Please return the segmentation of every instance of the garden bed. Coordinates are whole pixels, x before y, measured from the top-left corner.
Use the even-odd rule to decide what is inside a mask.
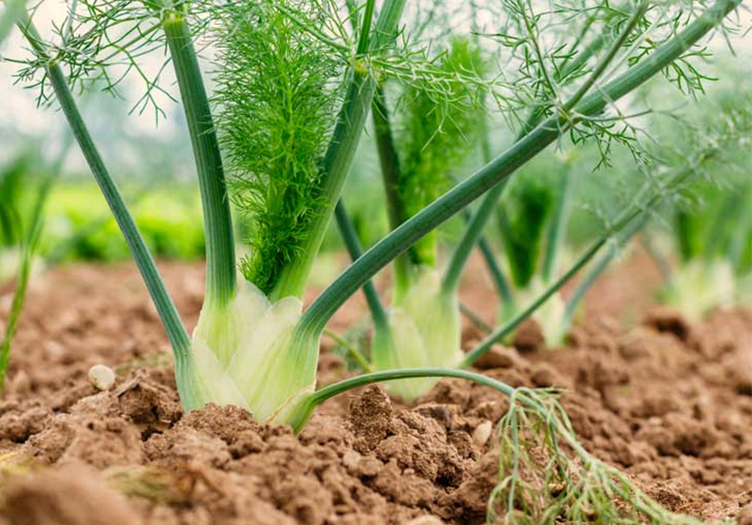
[[[240,408],[210,406],[184,416],[179,404],[167,341],[136,271],[129,266],[72,266],[53,270],[34,279],[13,352],[5,397],[0,406],[0,524],[204,524],[276,524],[485,523],[488,497],[497,482],[498,454],[492,429],[509,404],[505,397],[484,387],[457,380],[442,380],[430,393],[408,407],[389,400],[379,387],[369,387],[325,403],[297,439],[288,428],[259,426]],[[563,403],[584,446],[596,456],[628,473],[646,493],[671,510],[710,520],[738,518],[740,523],[752,523],[752,324],[751,311],[717,312],[704,322],[691,325],[669,311],[650,307],[651,270],[643,258],[613,270],[592,292],[586,321],[575,328],[565,349],[530,351],[530,337],[516,349],[498,348],[479,363],[484,373],[514,386],[564,387]],[[164,264],[166,281],[189,327],[195,324],[203,297],[203,270],[200,265]],[[471,271],[461,293],[476,310],[495,302],[480,272]],[[93,364],[107,364],[119,373],[114,387],[101,393],[89,384],[86,373]],[[330,383],[347,375],[338,357],[325,352],[320,361],[319,382]],[[366,311],[359,297],[335,319],[331,328],[340,332]],[[0,320],[8,313],[9,293],[0,294]],[[479,338],[476,328],[466,326],[464,342]]]

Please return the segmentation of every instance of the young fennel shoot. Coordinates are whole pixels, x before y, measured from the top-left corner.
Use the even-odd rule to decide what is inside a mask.
[[[34,190],[34,200],[28,216],[13,206],[14,202],[0,202],[0,210],[4,210],[2,216],[10,221],[8,225],[9,229],[14,232],[14,238],[20,245],[20,254],[11,304],[3,335],[0,341],[0,399],[2,396],[3,388],[11,354],[11,346],[17,330],[19,321],[23,308],[44,221],[44,209],[51,190],[62,169],[62,165],[71,146],[71,141],[68,137],[56,161],[51,165]],[[15,173],[23,173],[29,175],[21,171],[14,173],[11,169],[10,176],[0,182],[0,186],[12,179]],[[4,198],[10,197],[7,193],[3,193]],[[26,186],[28,190],[30,185],[27,181]]]

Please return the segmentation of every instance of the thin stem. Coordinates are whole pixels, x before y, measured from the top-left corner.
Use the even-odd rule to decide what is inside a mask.
[[[270,300],[275,301],[287,296],[301,297],[314,260],[319,250],[351,166],[367,117],[376,87],[376,81],[366,68],[357,62],[352,69],[352,75],[340,113],[330,142],[322,163],[322,188],[320,196],[324,207],[311,222],[311,234],[307,236],[300,252],[302,256],[293,263],[285,266],[271,294]],[[406,0],[387,0],[380,13],[370,41],[370,50],[383,48],[391,43],[394,39]]]
[[[373,102],[372,116],[375,136],[387,206],[387,215],[389,220],[390,230],[394,230],[408,218],[403,202],[398,193],[399,183],[401,177],[399,157],[396,150],[392,133],[388,107],[386,101],[383,85],[378,85]],[[410,282],[410,261],[406,253],[395,258],[394,270],[395,288],[398,300],[407,290]]]
[[[652,239],[648,231],[643,231],[640,237],[640,244],[649,256],[655,262],[664,284],[670,284],[673,278],[671,265],[669,263],[667,258],[655,244]]]
[[[614,235],[630,236],[642,226],[649,210],[653,208],[670,190],[678,187],[694,174],[691,170],[686,170],[674,176],[664,188],[652,192],[651,181],[646,182],[638,192],[631,205],[617,216],[613,222],[576,262],[570,268],[563,276],[549,286],[544,293],[522,312],[497,329],[466,355],[461,366],[465,367],[470,366],[488,350],[494,343],[510,333],[524,320],[542,305],[567,282],[583,268]]]
[[[489,333],[493,330],[492,327],[485,322],[479,313],[475,312],[470,306],[464,303],[460,303],[460,312],[470,320],[474,325],[484,332]]]
[[[520,167],[543,150],[574,124],[584,118],[602,112],[608,104],[621,98],[644,83],[674,61],[720,23],[724,17],[738,6],[742,0],[718,0],[684,30],[656,49],[652,55],[644,58],[629,70],[584,99],[575,109],[577,116],[565,119],[561,114],[549,118],[495,159],[464,181],[457,185],[389,234],[343,272],[336,281],[325,289],[303,315],[301,323],[314,331],[321,332],[326,323],[346,300],[377,272],[421,238],[461,210],[488,190],[507,178]]]
[[[326,329],[323,334],[331,339],[340,346],[346,349],[350,355],[358,364],[364,372],[371,372],[372,368],[366,357],[356,348],[343,338],[334,332]]]
[[[31,231],[20,253],[20,262],[14,291],[8,318],[3,338],[0,344],[0,400],[2,397],[2,393],[10,355],[11,345],[16,333],[19,319],[22,311],[33,262],[34,254],[41,227],[41,221],[36,228]]]
[[[489,218],[506,187],[508,180],[504,179],[491,189],[481,203],[468,223],[460,241],[456,246],[451,256],[450,261],[443,276],[442,287],[445,293],[456,293],[463,270],[472,251],[482,234]]]
[[[49,194],[60,173],[62,165],[70,149],[71,141],[68,135],[58,157],[51,167],[51,171],[41,182],[31,214],[31,221],[26,232],[20,254],[20,260],[14,292],[4,335],[0,345],[0,398],[2,398],[3,387],[9,361],[12,342],[15,336],[23,307],[36,251],[43,226],[44,210]]]
[[[625,245],[635,233],[643,228],[646,222],[647,215],[643,215],[640,219],[632,222],[625,230],[620,237],[619,241],[612,244],[607,251],[583,277],[577,284],[566,306],[564,317],[567,326],[571,325],[575,313],[585,295],[615,258],[619,250],[619,246]]]
[[[501,269],[492,248],[486,239],[482,235],[478,241],[478,244],[490,273],[498,294],[502,300],[502,307],[506,313],[513,311],[515,302],[511,287]]]
[[[355,229],[346,210],[343,200],[340,199],[335,209],[335,217],[342,237],[344,241],[350,256],[353,261],[357,260],[362,254],[362,249]],[[374,324],[378,328],[386,327],[388,323],[386,311],[382,303],[372,280],[368,280],[363,286],[363,290]]]
[[[446,271],[443,283],[444,290],[456,290],[461,275],[470,253],[475,245],[503,193],[506,181],[497,187],[492,189],[484,199],[466,229],[460,242],[455,248]],[[648,4],[645,0],[635,12],[619,38],[615,41],[605,56],[595,68],[590,76],[575,94],[563,107],[563,116],[548,118],[547,123],[553,119],[559,120],[574,108],[612,61],[617,51],[621,48],[639,20],[643,16]],[[539,117],[539,108],[534,108],[518,137],[518,142],[529,133]],[[525,17],[526,24],[528,23],[524,6],[520,6]],[[575,62],[571,67],[579,67],[582,62]],[[569,73],[565,71],[561,76],[566,77]]]
[[[207,96],[188,24],[181,13],[170,11],[164,15],[162,25],[165,32],[180,90],[192,145],[199,182],[203,210],[207,261],[205,302],[216,302],[216,306],[225,306],[236,294],[236,266],[232,222],[225,178],[219,146]]]
[[[623,46],[630,35],[646,12],[649,6],[649,0],[643,0],[632,15],[618,38],[613,43],[601,61],[596,66],[589,76],[576,92],[564,106],[564,111],[569,112],[575,107],[590,90],[610,65],[618,52]]]
[[[544,282],[548,282],[554,274],[557,265],[558,259],[564,240],[566,234],[570,204],[571,172],[571,164],[567,160],[560,176],[560,186],[559,196],[548,228],[546,246],[542,268],[542,276]]]
[[[363,20],[363,24],[360,32],[360,36],[356,52],[358,56],[364,56],[367,52],[369,47],[371,32],[371,27],[375,5],[375,0],[367,0],[366,7]]]
[[[495,344],[515,329],[558,291],[591,260],[608,241],[609,235],[605,234],[594,242],[566,273],[548,287],[545,292],[521,312],[491,333],[478,345],[467,354],[461,366],[469,367],[491,348]]]
[[[45,62],[48,77],[71,130],[115,218],[142,276],[174,351],[177,367],[184,363],[190,349],[190,339],[174,304],[167,290],[150,253],[114,181],[107,170],[81,115],[60,66],[49,57],[39,35],[28,16],[24,14],[20,20],[19,26],[34,50]]]
[[[438,368],[407,368],[402,369],[378,371],[360,375],[323,387],[310,395],[300,407],[297,414],[292,419],[292,425],[294,432],[299,433],[305,425],[316,407],[331,398],[353,389],[376,383],[404,379],[410,379],[430,377],[449,377],[469,380],[494,389],[510,397],[516,389],[504,383],[481,374],[466,370]]]

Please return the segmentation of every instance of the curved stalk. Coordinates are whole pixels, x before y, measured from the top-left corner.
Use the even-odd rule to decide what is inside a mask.
[[[192,145],[199,182],[203,211],[207,258],[205,301],[220,307],[224,306],[236,295],[236,265],[232,221],[222,160],[207,96],[189,28],[183,14],[173,11],[166,11],[162,22],[179,86]]]
[[[343,200],[340,199],[335,209],[335,217],[342,237],[344,241],[350,256],[353,261],[357,260],[362,254],[362,249],[355,229],[346,210]],[[363,291],[376,329],[384,329],[387,325],[387,315],[374,284],[372,280],[368,280],[363,286]]]
[[[301,297],[315,257],[317,255],[351,166],[365,124],[376,87],[376,80],[362,64],[357,61],[352,69],[352,75],[340,113],[330,142],[322,163],[322,184],[321,197],[324,208],[312,221],[311,231],[300,250],[301,257],[284,268],[270,296],[272,302],[288,296]],[[406,0],[388,0],[381,11],[369,43],[369,50],[380,49],[390,44],[395,36]]]
[[[504,383],[481,374],[459,369],[431,368],[407,368],[403,369],[379,371],[360,375],[326,386],[309,395],[298,407],[294,416],[289,421],[295,433],[300,432],[317,406],[335,396],[353,389],[375,383],[403,379],[410,379],[432,377],[450,377],[470,380],[482,385],[492,388],[508,396],[512,395],[516,389]]]
[[[19,27],[34,50],[46,63],[46,72],[67,122],[106,201],[130,250],[148,290],[173,349],[177,367],[183,366],[190,351],[190,340],[172,299],[168,293],[151,254],[142,237],[114,181],[110,175],[81,115],[60,66],[48,56],[42,40],[28,16],[24,14],[20,20]]]
[[[329,319],[348,298],[376,273],[418,240],[509,176],[552,143],[573,125],[587,117],[600,113],[610,104],[643,84],[678,58],[715,27],[740,4],[742,0],[719,0],[686,28],[626,72],[582,100],[572,114],[558,114],[549,118],[495,159],[449,191],[384,238],[341,274],[337,280],[324,290],[303,315],[300,325],[320,333]]]
[[[475,245],[503,193],[506,181],[490,191],[481,204],[468,225],[460,242],[453,253],[445,274],[443,285],[446,290],[456,290],[461,275],[470,253]],[[644,14],[650,4],[644,0],[637,8],[619,37],[612,45],[606,55],[598,64],[589,77],[570,99],[564,105],[562,110],[565,115],[574,109],[611,63],[615,56]],[[531,113],[520,133],[518,141],[532,129],[539,117],[540,106],[536,106]],[[575,61],[560,75],[565,78],[585,62]],[[598,40],[598,46],[603,44]]]

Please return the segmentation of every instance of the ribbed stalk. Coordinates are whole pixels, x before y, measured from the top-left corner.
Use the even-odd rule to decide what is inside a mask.
[[[186,357],[190,351],[190,340],[181,319],[160,275],[152,257],[114,181],[110,175],[95,145],[77,106],[60,66],[48,56],[41,38],[27,15],[23,15],[19,26],[37,55],[47,63],[46,72],[67,122],[124,237],[148,290],[173,349],[178,367],[185,363]]]
[[[495,159],[470,177],[447,192],[384,238],[341,274],[337,280],[324,290],[304,314],[300,324],[320,333],[326,323],[346,300],[377,272],[421,238],[513,173],[521,166],[545,149],[573,124],[585,118],[602,112],[607,106],[643,84],[678,58],[721,22],[723,18],[740,4],[742,0],[719,0],[686,28],[661,46],[651,55],[644,58],[629,70],[590,95],[585,97],[571,115],[556,115],[549,118]]]
[[[352,69],[351,77],[330,143],[322,162],[322,182],[321,199],[324,209],[314,217],[310,228],[310,232],[300,250],[301,257],[284,268],[270,296],[272,302],[287,296],[302,296],[313,262],[319,250],[351,166],[365,124],[376,87],[376,80],[361,64],[356,63]],[[381,49],[394,39],[406,0],[387,0],[379,16],[369,43],[369,50]]]
[[[207,96],[188,24],[182,14],[174,11],[167,11],[162,21],[179,87],[192,145],[199,183],[202,203],[206,241],[206,262],[205,302],[220,307],[225,306],[236,294],[236,267],[232,221],[222,160]]]

